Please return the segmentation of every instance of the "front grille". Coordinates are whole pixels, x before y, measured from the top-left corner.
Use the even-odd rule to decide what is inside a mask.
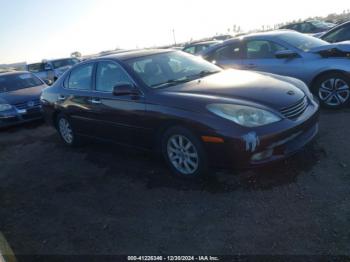
[[[307,97],[305,96],[304,98],[299,101],[295,104],[291,106],[281,109],[280,112],[282,115],[289,119],[294,119],[301,115],[306,109],[309,103]]]
[[[39,99],[35,100],[29,101],[23,103],[19,103],[14,105],[17,109],[22,110],[26,109],[25,110],[37,107],[41,106],[40,105],[40,100]]]

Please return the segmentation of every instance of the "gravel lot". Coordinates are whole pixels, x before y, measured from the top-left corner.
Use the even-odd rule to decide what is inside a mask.
[[[315,254],[350,255],[350,109],[340,111],[322,111],[320,123],[320,134],[317,140],[297,155],[283,162],[259,169],[246,171],[221,171],[208,181],[197,183],[190,183],[176,180],[170,177],[163,163],[146,153],[132,151],[115,146],[92,141],[86,146],[76,149],[65,148],[53,129],[40,122],[0,131],[0,230],[5,236],[16,254],[187,254],[192,255],[199,254]]]

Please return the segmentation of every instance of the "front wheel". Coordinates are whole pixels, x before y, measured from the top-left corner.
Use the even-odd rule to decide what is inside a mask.
[[[350,98],[350,78],[344,74],[336,72],[337,73],[330,73],[322,76],[316,81],[314,86],[314,90],[322,106],[328,108],[332,108],[337,109],[345,106],[349,104]]]
[[[174,175],[179,177],[191,179],[201,177],[207,175],[207,164],[206,155],[203,147],[200,140],[187,129],[182,127],[172,127],[164,134],[162,142],[162,149],[163,155],[165,159],[172,171]]]

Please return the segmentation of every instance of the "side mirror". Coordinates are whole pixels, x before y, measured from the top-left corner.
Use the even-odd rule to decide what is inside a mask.
[[[126,96],[124,95],[136,96],[140,95],[139,89],[138,91],[135,87],[135,86],[129,83],[120,83],[113,87],[113,95],[118,96]]]
[[[280,50],[282,51],[277,51],[275,54],[276,58],[281,59],[290,59],[295,58],[300,56],[294,51],[290,50]]]

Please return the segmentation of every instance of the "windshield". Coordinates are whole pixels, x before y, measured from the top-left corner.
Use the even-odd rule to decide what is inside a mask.
[[[72,66],[78,63],[80,61],[76,59],[59,59],[61,60],[56,60],[52,61],[53,68],[56,69],[61,67]]]
[[[42,85],[44,83],[32,74],[28,73],[19,73],[17,74],[13,74],[0,76],[0,93],[9,92],[21,89],[29,88]]]
[[[182,52],[178,52],[170,52],[147,56],[129,60],[126,62],[131,68],[143,81],[148,87],[155,88],[160,88],[194,80],[205,76],[211,74],[221,71],[220,68],[200,58]]]
[[[298,33],[294,33],[290,32],[290,33],[280,35],[279,38],[287,43],[292,46],[305,52],[306,52],[313,48],[319,47],[325,45],[329,44],[328,43],[320,39],[307,35]]]

